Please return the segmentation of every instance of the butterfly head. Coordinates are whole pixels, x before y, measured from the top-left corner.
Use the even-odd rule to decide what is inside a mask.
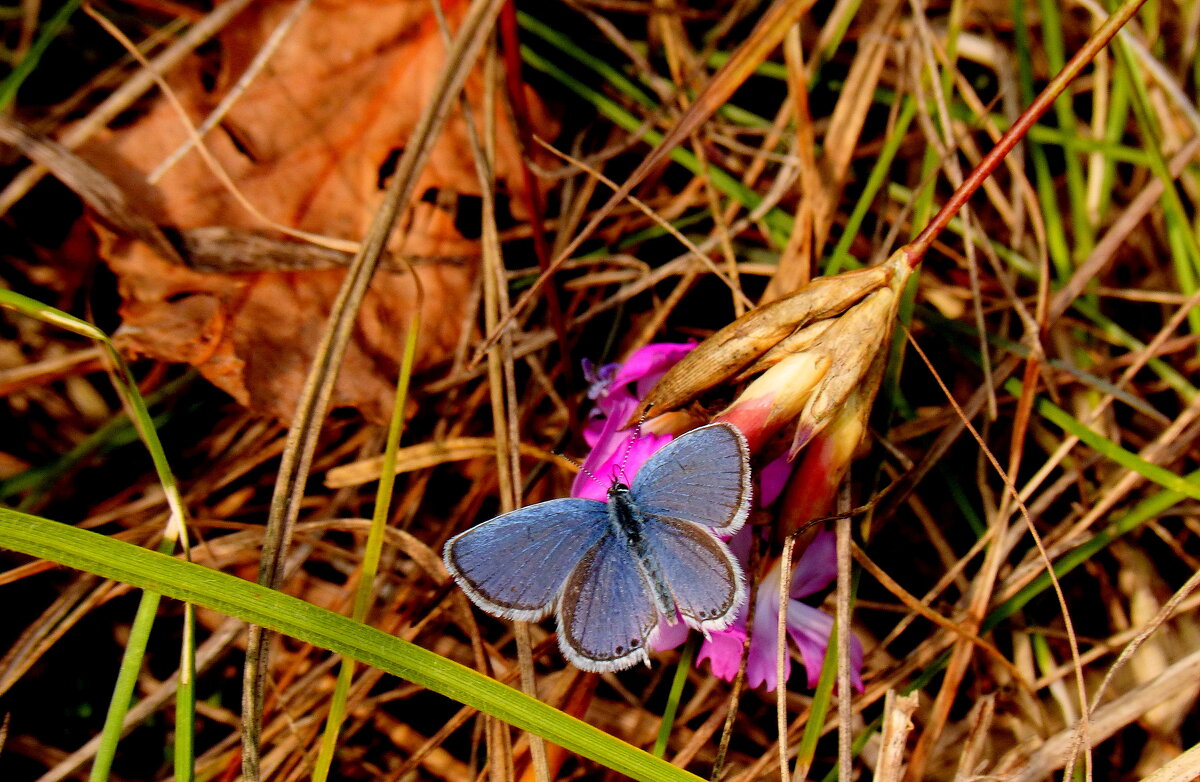
[[[624,501],[627,502],[631,499],[631,491],[629,486],[624,482],[618,478],[614,477],[608,491],[608,497],[610,502]]]

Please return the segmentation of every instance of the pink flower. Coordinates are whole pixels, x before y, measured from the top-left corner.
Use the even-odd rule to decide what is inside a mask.
[[[807,675],[809,688],[816,687],[834,621],[830,615],[798,600],[824,589],[836,578],[835,538],[831,532],[822,531],[813,541],[796,564],[786,611],[786,632],[799,649]],[[757,588],[753,629],[747,663],[747,682],[752,687],[765,686],[766,691],[774,691],[777,684],[776,667],[776,651],[778,635],[780,562],[778,560]],[[702,644],[696,664],[708,659],[713,674],[731,682],[739,668],[746,631],[747,608],[743,608],[734,624],[727,630],[713,634]],[[863,650],[857,639],[852,639],[851,672],[853,685],[860,693],[863,688],[861,673]],[[748,553],[750,538],[740,532],[731,542],[731,548],[742,556]],[[790,674],[791,660],[789,655],[785,671],[785,682]]]
[[[585,360],[583,366],[585,376],[591,385],[588,394],[596,403],[584,428],[584,438],[591,449],[573,483],[571,495],[577,497],[606,501],[610,478],[619,478],[626,482],[651,455],[672,439],[673,435],[639,431],[639,427],[622,428],[625,422],[637,411],[642,397],[667,370],[694,348],[696,344],[654,343],[635,351],[623,364],[610,364],[597,367]]]
[[[655,434],[636,427],[621,428],[637,411],[645,394],[667,371],[694,348],[695,344],[655,343],[635,351],[624,363],[596,366],[585,360],[583,369],[590,386],[588,394],[596,403],[584,428],[584,438],[591,449],[572,487],[573,496],[607,501],[608,481],[615,477],[627,483],[649,457],[673,438],[673,434]],[[798,600],[824,589],[837,577],[833,533],[821,532],[797,562],[787,607],[787,634],[800,650],[811,688],[816,685],[833,625],[833,617]],[[747,667],[748,682],[753,688],[765,684],[768,691],[776,687],[775,658],[779,611],[778,597],[780,570],[778,561],[757,589],[755,617]],[[726,630],[711,633],[702,645],[696,665],[707,659],[714,675],[731,682],[738,672],[747,631],[747,606],[742,606],[734,623]],[[757,500],[760,507],[771,506],[793,479],[794,464],[784,455],[759,470]],[[654,636],[653,648],[660,651],[680,646],[690,631],[683,621],[668,623],[663,619]],[[748,559],[751,529],[747,525],[729,541],[730,549],[744,564]],[[855,639],[851,651],[853,684],[861,691],[862,647]]]

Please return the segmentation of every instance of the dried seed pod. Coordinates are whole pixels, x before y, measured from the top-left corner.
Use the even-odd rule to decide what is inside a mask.
[[[751,365],[737,375],[734,380],[740,382],[748,379],[752,376],[766,371],[792,356],[810,350],[817,345],[837,320],[831,319],[824,319],[805,326],[790,334],[761,356]]]
[[[850,396],[861,387],[877,356],[886,345],[890,334],[897,296],[893,288],[884,288],[871,294],[832,322],[820,344],[820,350],[836,360],[808,399],[800,415],[795,437],[788,454],[792,457],[822,429],[842,407]]]
[[[838,315],[869,294],[889,284],[895,273],[894,265],[885,264],[815,280],[790,296],[755,309],[716,332],[665,374],[646,396],[644,408],[654,414],[670,411],[690,402],[707,390],[734,377],[790,335],[809,324]],[[632,416],[630,426],[639,417]]]

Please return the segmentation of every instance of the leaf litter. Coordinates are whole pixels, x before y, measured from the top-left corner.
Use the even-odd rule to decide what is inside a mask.
[[[274,222],[350,244],[362,237],[445,51],[425,3],[404,1],[379,3],[316,3],[302,15],[240,98],[203,141],[241,197],[219,182],[199,153],[190,151],[152,184],[146,176],[190,137],[171,103],[157,98],[133,124],[97,135],[77,151],[128,194],[131,209],[177,231],[215,227],[271,236],[271,227],[241,206],[244,198]],[[272,270],[225,274],[173,264],[146,245],[102,232],[100,255],[119,277],[122,325],[117,342],[132,355],[193,364],[209,380],[254,411],[286,420],[291,415],[343,272],[337,269]],[[456,227],[455,202],[479,197],[478,180],[468,156],[464,120],[458,115],[449,121],[417,186],[421,197],[387,248],[394,257],[413,263],[426,291],[426,326],[421,335],[418,370],[446,361],[460,335],[479,252],[478,242]],[[413,282],[395,269],[377,275],[366,298],[335,392],[333,406],[357,408],[372,421],[387,421],[398,363],[395,339],[416,303]],[[218,37],[219,59],[197,56],[169,77],[170,87],[194,123],[205,117],[278,25],[288,3],[254,4]],[[519,149],[510,123],[498,117],[496,177],[519,218],[524,184]],[[554,122],[531,95],[537,132],[553,136]],[[467,84],[468,99],[478,103],[483,81],[477,73]],[[449,14],[461,13],[463,3],[450,6]]]

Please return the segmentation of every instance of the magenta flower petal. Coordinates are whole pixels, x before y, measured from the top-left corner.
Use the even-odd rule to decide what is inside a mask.
[[[759,493],[757,501],[759,507],[765,508],[771,505],[781,494],[791,476],[794,463],[788,459],[788,455],[785,453],[759,470]]]
[[[753,533],[751,525],[746,524],[727,540],[726,543],[731,552],[744,567],[749,561],[750,548],[753,542]]]
[[[767,691],[774,691],[777,685],[776,665],[779,611],[779,568],[777,563],[759,585],[756,597],[753,630],[747,664],[747,680],[751,687],[764,686]],[[786,655],[784,671],[785,683],[790,674],[791,664],[790,655]]]
[[[731,681],[736,677],[740,664],[746,633],[743,621],[741,625],[735,624],[725,631],[714,633],[702,645],[695,661],[698,668],[704,661],[708,659],[713,674],[726,681]]]
[[[589,416],[584,428],[584,439],[590,447],[595,448],[618,436],[623,423],[637,408],[638,401],[626,391],[621,390],[611,394],[604,399],[603,409],[598,405]]]
[[[621,366],[613,378],[611,387],[623,387],[630,383],[637,383],[636,395],[640,398],[659,380],[666,371],[688,353],[696,347],[696,343],[652,343],[634,352]]]
[[[571,496],[605,500],[610,481],[615,478],[627,483],[651,454],[671,439],[672,435],[640,433],[636,427],[622,429],[623,425],[638,408],[639,400],[629,389],[630,384],[637,384],[638,394],[643,394],[675,363],[696,345],[690,344],[656,343],[641,348],[622,364],[610,364],[597,367],[589,361],[584,363],[584,374],[590,384],[588,395],[597,402],[584,427],[584,438],[591,449],[572,485]]]
[[[787,628],[788,634],[798,647],[806,670],[808,687],[816,687],[827,650],[834,623],[834,618],[820,610],[790,599],[787,614]],[[856,691],[862,692],[864,688],[861,676],[861,669],[863,658],[863,650],[860,642],[851,634],[851,682]]]
[[[796,600],[824,588],[836,577],[835,538],[831,532],[821,532],[799,560],[786,610],[786,634],[796,646],[804,663],[809,688],[816,685],[834,621],[827,613]],[[773,691],[777,685],[776,657],[778,640],[780,568],[777,562],[758,586],[755,602],[755,613],[747,665],[747,682],[751,686]],[[740,661],[741,643],[745,636],[747,610],[743,608],[732,628],[715,634],[703,644],[697,663],[708,658],[714,673],[732,681]],[[851,651],[852,679],[856,689],[862,689],[861,670],[863,655],[861,644],[853,638]],[[731,549],[740,549],[743,557],[751,538],[738,534],[730,542]],[[785,667],[785,683],[790,675],[792,662],[789,654]],[[733,671],[726,677],[719,672]]]
[[[672,435],[656,435],[631,429],[613,433],[611,437],[604,438],[588,455],[574,481],[571,492],[572,496],[607,501],[607,493],[613,478],[628,483],[650,456],[672,439]]]
[[[650,646],[653,651],[664,651],[678,647],[686,640],[689,633],[689,629],[679,616],[674,624],[668,623],[664,617],[660,617],[658,627],[653,636],[653,640]]]
[[[749,687],[754,688],[762,687],[766,692],[774,692],[777,686],[777,673],[774,649],[768,650],[760,648],[756,649],[757,644],[752,639],[750,654],[747,661],[747,683]],[[785,684],[790,674],[792,663],[790,657],[785,660]]]
[[[791,598],[802,598],[824,589],[836,579],[837,572],[836,557],[836,536],[830,531],[822,530],[813,540],[797,562],[791,586],[790,594]]]

